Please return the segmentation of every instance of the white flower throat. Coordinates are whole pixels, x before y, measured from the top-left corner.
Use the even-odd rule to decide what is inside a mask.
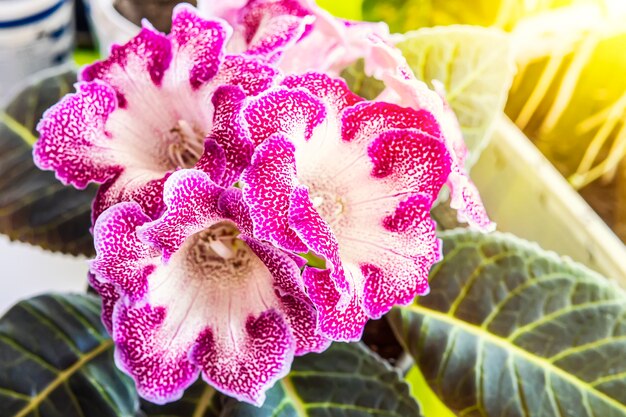
[[[175,126],[170,130],[171,138],[171,142],[168,148],[168,158],[173,168],[192,168],[199,160],[204,150],[204,142],[205,134],[184,120],[179,120]]]

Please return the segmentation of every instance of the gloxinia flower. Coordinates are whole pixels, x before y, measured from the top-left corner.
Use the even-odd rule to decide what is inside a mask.
[[[34,148],[35,163],[42,169],[53,170],[63,183],[83,189],[89,183],[103,184],[93,204],[93,219],[112,204],[122,201],[137,201],[151,218],[157,217],[163,209],[162,198],[163,182],[176,169],[195,167],[202,169],[205,138],[208,134],[220,143],[228,142],[228,134],[239,134],[231,129],[231,117],[237,117],[231,103],[221,103],[222,95],[214,94],[221,85],[231,84],[239,86],[245,94],[256,94],[272,84],[276,70],[258,60],[240,55],[226,55],[224,48],[232,30],[223,20],[206,20],[199,17],[195,9],[188,5],[178,5],[174,10],[171,33],[167,36],[146,25],[140,33],[123,46],[114,46],[109,57],[82,70],[76,93],[68,95],[46,112],[38,127],[40,137]],[[232,169],[239,170],[249,162],[244,158],[230,161]],[[241,157],[246,151],[236,153]]]
[[[280,85],[248,100],[243,112],[252,139],[257,146],[250,166],[244,171],[241,182],[245,201],[249,205],[255,237],[296,253],[312,252],[326,261],[326,270],[304,267],[303,278],[308,294],[318,309],[318,332],[334,340],[358,340],[368,318],[381,318],[393,305],[410,303],[416,295],[428,293],[428,271],[441,257],[440,243],[435,234],[435,224],[428,213],[450,173],[451,158],[438,123],[432,113],[382,102],[367,102],[350,92],[344,82],[318,73],[287,76]]]
[[[288,372],[293,356],[327,349],[329,340],[315,333],[315,309],[305,292],[299,267],[293,256],[251,236],[251,220],[239,189],[219,187],[205,171],[187,169],[177,171],[168,178],[164,187],[165,212],[153,222],[136,202],[120,202],[104,212],[95,223],[94,234],[97,257],[91,262],[92,285],[103,296],[103,321],[109,329],[116,345],[116,360],[119,366],[135,380],[139,395],[153,402],[162,403],[177,400],[200,373],[206,382],[222,392],[244,401],[259,405],[263,403],[265,391]],[[219,176],[221,160],[213,164],[213,177]]]
[[[387,25],[381,21],[377,23],[348,21],[337,18],[321,8],[312,0],[230,0],[226,1],[198,0],[198,8],[207,15],[220,17],[228,21],[235,28],[235,33],[228,47],[234,51],[255,55],[275,63],[287,73],[301,73],[313,70],[338,75],[340,71],[361,57],[367,54],[366,50],[371,46],[367,38],[371,33],[385,38],[389,33]]]

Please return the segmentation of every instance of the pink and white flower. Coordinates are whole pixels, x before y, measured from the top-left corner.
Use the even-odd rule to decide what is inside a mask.
[[[217,389],[238,399],[259,405],[263,403],[266,390],[288,372],[293,356],[327,349],[329,341],[315,332],[316,311],[305,292],[299,267],[293,257],[251,235],[251,220],[239,189],[219,187],[203,170],[178,170],[168,178],[164,187],[165,212],[153,221],[136,202],[123,202],[110,207],[97,220],[93,229],[97,256],[91,263],[92,284],[103,297],[103,320],[109,328],[116,345],[116,360],[119,366],[134,379],[140,395],[153,402],[164,403],[180,398],[184,390],[201,374],[205,381]]]
[[[229,143],[228,134],[240,134],[232,129],[231,118],[237,117],[237,105],[245,94],[255,95],[272,84],[277,70],[249,56],[225,54],[225,45],[232,31],[226,22],[218,19],[206,20],[199,17],[195,9],[188,5],[180,5],[175,8],[171,33],[166,36],[145,24],[140,33],[123,46],[114,46],[109,58],[82,69],[76,93],[68,95],[46,113],[38,126],[40,137],[34,148],[34,160],[40,168],[54,171],[63,183],[83,189],[89,183],[103,184],[94,202],[93,218],[118,201],[137,201],[151,218],[157,217],[163,209],[162,198],[163,183],[171,173],[180,168],[202,168],[201,157],[205,151],[205,139],[207,135],[221,144]],[[230,160],[229,170],[239,171],[248,163],[252,148],[239,149]],[[241,90],[214,94],[221,85],[237,85]]]
[[[230,50],[258,56],[276,64],[287,73],[302,73],[313,70],[327,73],[336,77],[344,68],[365,55],[371,46],[368,37],[372,34],[383,37],[389,36],[388,26],[381,22],[377,23],[349,21],[337,18],[321,8],[312,0],[231,0],[227,1],[199,0],[198,6],[207,16],[217,16],[226,20],[235,28],[234,35],[229,45]]]
[[[350,92],[344,82],[318,73],[287,76],[279,86],[248,100],[243,112],[252,139],[257,146],[250,165],[242,175],[243,196],[250,208],[254,236],[297,254],[310,251],[326,261],[326,270],[304,267],[303,278],[308,294],[318,309],[318,332],[334,340],[358,340],[368,318],[381,318],[393,305],[410,303],[416,295],[428,293],[428,271],[441,258],[440,243],[435,234],[435,224],[428,213],[450,173],[451,159],[438,122],[432,113],[383,102],[367,102]]]
[[[216,2],[212,0],[199,1],[199,7],[211,14],[226,18],[235,28],[236,49],[257,55],[274,62],[286,74],[301,74],[310,71],[324,72],[333,77],[340,76],[342,71],[360,59],[364,62],[365,73],[384,82],[385,90],[375,99],[418,109],[426,109],[435,116],[442,128],[445,141],[452,157],[452,171],[447,185],[451,192],[450,206],[458,211],[459,222],[468,222],[471,226],[488,231],[496,227],[489,219],[478,192],[465,167],[468,152],[456,116],[445,100],[445,92],[441,86],[437,92],[432,91],[422,82],[416,79],[400,51],[393,47],[394,39],[385,23],[354,22],[336,18],[316,5],[315,0],[259,0]]]

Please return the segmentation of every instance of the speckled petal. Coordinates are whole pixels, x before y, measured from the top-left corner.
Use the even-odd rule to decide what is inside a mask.
[[[318,314],[318,331],[322,334],[331,339],[337,341],[357,341],[361,339],[364,327],[369,318],[363,309],[360,299],[358,294],[353,294],[348,303],[340,309],[336,306],[341,303],[342,294],[337,291],[330,275],[330,271],[326,270],[320,270],[306,266],[303,272],[303,278],[308,291],[309,296],[317,308]]]
[[[262,260],[274,277],[274,283],[280,303],[281,310],[284,314],[296,343],[295,355],[301,355],[311,352],[320,352],[326,349],[330,344],[330,340],[317,332],[317,311],[307,295],[302,281],[300,267],[289,255],[275,247],[251,238],[243,238],[256,255]]]
[[[138,228],[137,233],[141,240],[155,246],[161,250],[165,259],[169,258],[183,243],[191,235],[209,227],[222,219],[218,207],[219,198],[224,189],[214,183],[206,173],[198,170],[180,170],[171,175],[165,183],[163,197],[166,209],[163,215],[157,220],[144,224]]]
[[[281,53],[292,46],[303,36],[314,20],[313,15],[296,0],[251,0],[241,9],[240,22],[246,46],[246,53],[260,56],[270,61],[278,59]]]
[[[415,195],[402,201],[392,214],[383,219],[382,225],[370,228],[363,241],[352,248],[350,261],[359,266],[364,277],[363,306],[368,315],[373,318],[378,318],[385,314],[395,305],[407,305],[418,295],[428,294],[428,274],[432,266],[441,259],[440,241],[436,236],[436,226],[429,214],[432,203],[427,196]]]
[[[89,182],[103,183],[119,174],[123,169],[111,150],[111,136],[106,127],[107,120],[117,107],[117,101],[115,93],[110,86],[97,82],[76,84],[77,92],[66,96],[57,104],[46,111],[37,128],[40,135],[39,140],[34,144],[33,151],[34,162],[40,169],[54,170],[58,179],[65,184],[70,184],[81,189],[85,188]]]
[[[281,315],[270,309],[257,316],[250,315],[246,320],[244,330],[238,338],[237,344],[226,345],[220,342],[213,329],[207,328],[201,333],[191,354],[191,358],[202,370],[203,379],[222,392],[239,400],[249,402],[261,407],[265,399],[265,391],[289,372],[289,366],[293,357],[293,342],[287,325]]]
[[[215,182],[226,187],[233,185],[238,181],[242,172],[250,163],[254,147],[249,132],[245,127],[241,110],[245,102],[246,96],[238,86],[221,86],[215,93],[212,99],[215,110],[212,129],[208,137],[214,140],[224,150],[224,175],[218,179],[212,176]]]
[[[341,135],[344,141],[368,142],[385,130],[394,129],[414,129],[425,135],[441,139],[441,132],[440,127],[434,115],[425,110],[418,110],[398,106],[394,104],[383,102],[364,102],[347,109],[343,114]]]
[[[209,138],[205,139],[203,154],[193,168],[205,172],[213,182],[218,184],[224,179],[227,163],[225,150],[220,146],[216,140],[214,140],[210,135]]]
[[[445,144],[439,140],[423,134],[419,131],[408,129],[392,129],[380,134],[368,147],[368,155],[373,164],[372,175],[386,186],[389,195],[396,193],[420,193],[432,202],[436,199],[443,185],[447,181],[451,168],[451,159]],[[372,199],[383,196],[373,196]]]
[[[242,176],[242,185],[244,199],[249,206],[254,228],[254,236],[260,239],[269,241],[284,249],[296,252],[307,252],[307,248],[300,240],[295,232],[290,228],[288,215],[289,211],[289,197],[294,188],[295,170],[294,145],[282,135],[277,134],[261,144],[256,150],[250,166],[244,172]]]
[[[290,88],[304,88],[327,105],[327,109],[337,115],[345,109],[363,100],[362,98],[350,91],[345,82],[341,79],[330,78],[327,74],[316,72],[309,72],[299,75],[287,75],[280,84]]]
[[[113,45],[109,58],[87,66],[83,68],[79,76],[81,80],[88,81],[99,80],[105,82],[115,88],[121,108],[126,107],[129,94],[139,94],[141,86],[149,84],[157,86],[161,86],[166,71],[169,67],[172,59],[172,48],[169,39],[164,35],[149,27],[143,27],[139,34],[123,45]]]
[[[120,303],[116,307],[113,319],[114,330],[112,335],[116,346],[115,357],[118,367],[132,377],[135,382],[137,391],[141,397],[157,404],[163,404],[180,399],[185,389],[195,381],[199,374],[198,367],[189,359],[189,352],[196,341],[187,334],[177,336],[177,325],[167,318],[171,315],[166,307],[147,304],[131,306]]]
[[[240,86],[244,92],[249,95],[256,95],[268,89],[273,83],[279,72],[276,68],[254,57],[250,57],[243,55],[227,55],[222,64],[219,71],[213,80],[211,84],[215,87],[228,84]]]
[[[92,203],[92,224],[95,224],[96,219],[108,208],[121,201],[132,201],[138,203],[142,209],[151,219],[155,219],[160,216],[164,209],[163,199],[162,201],[164,183],[169,176],[167,173],[163,178],[149,181],[145,183],[133,184],[133,180],[130,175],[123,173],[100,186]]]
[[[126,296],[132,300],[141,300],[145,295],[148,288],[147,278],[154,270],[158,262],[159,252],[152,247],[141,242],[136,235],[136,229],[150,220],[137,203],[128,202],[118,204],[108,209],[99,217],[94,226],[94,244],[97,256],[90,264],[90,269],[98,281],[112,283],[118,287],[122,295]]]
[[[206,20],[198,16],[196,9],[187,4],[178,4],[174,9],[170,36],[176,56],[178,66],[177,71],[181,71],[181,65],[187,72],[187,77],[193,89],[197,89],[208,82],[217,74],[223,54],[225,43],[232,31],[229,25],[220,20]]]
[[[244,116],[248,124],[252,136],[252,140],[257,146],[275,133],[283,133],[293,140],[302,138],[308,140],[317,126],[321,124],[326,116],[326,109],[321,101],[303,89],[274,88],[253,100],[243,109]]]
[[[101,315],[102,322],[109,333],[112,333],[112,319],[114,308],[121,296],[115,285],[108,282],[100,282],[93,273],[88,273],[88,281],[90,286],[97,292],[101,299],[102,310]]]

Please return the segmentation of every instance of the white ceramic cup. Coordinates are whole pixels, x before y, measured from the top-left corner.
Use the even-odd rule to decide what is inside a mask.
[[[110,49],[113,44],[124,44],[139,32],[140,28],[120,14],[113,6],[113,0],[84,0],[85,8],[92,30],[95,35],[99,50],[102,56],[108,56]]]
[[[16,85],[27,76],[43,69],[67,62],[70,58],[74,43],[75,28],[74,23],[74,0],[0,0],[0,99],[9,94]]]

